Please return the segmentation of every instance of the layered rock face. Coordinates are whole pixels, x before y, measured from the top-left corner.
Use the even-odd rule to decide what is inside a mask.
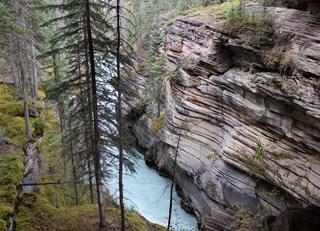
[[[165,80],[166,95],[164,105],[167,110],[167,123],[156,135],[149,130],[154,119],[146,115],[141,117],[133,124],[133,130],[141,145],[147,149],[146,160],[164,172],[172,172],[173,160],[177,149],[177,183],[183,197],[183,205],[197,214],[203,230],[230,230],[233,223],[234,207],[240,203],[250,214],[277,215],[288,207],[302,206],[311,203],[320,205],[320,106],[319,98],[320,80],[320,18],[298,10],[279,8],[269,8],[269,14],[274,21],[276,33],[284,42],[265,49],[250,39],[250,35],[232,36],[222,30],[222,21],[216,20],[206,23],[199,18],[182,17],[166,27],[164,50],[167,54],[171,69],[177,71],[178,75],[176,82]],[[268,54],[274,54],[272,48],[286,46],[284,54],[290,61],[284,63],[281,68],[268,60]],[[145,94],[144,82],[147,77],[139,76],[136,86],[141,95]],[[150,103],[146,111],[152,110]],[[179,146],[177,141],[181,135]]]

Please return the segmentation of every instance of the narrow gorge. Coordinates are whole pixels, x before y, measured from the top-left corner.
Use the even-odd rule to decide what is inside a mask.
[[[237,221],[235,215],[241,209],[255,218],[276,216],[290,207],[302,207],[312,204],[320,206],[320,105],[319,101],[320,75],[320,17],[309,12],[281,7],[263,8],[254,3],[247,6],[247,11],[262,15],[264,21],[255,28],[241,29],[229,23],[221,15],[222,6],[205,8],[199,11],[190,11],[186,14],[175,19],[163,18],[164,44],[161,51],[166,54],[169,68],[178,74],[174,79],[166,78],[163,82],[165,90],[161,102],[161,115],[166,117],[165,125],[156,130],[152,129],[156,121],[157,103],[151,100],[146,103],[148,75],[141,70],[131,80],[140,96],[127,107],[128,118],[140,146],[145,149],[145,161],[163,174],[172,175],[175,153],[177,148],[176,186],[183,198],[182,206],[188,211],[196,214],[202,230],[230,230]],[[180,135],[181,141],[176,146]]]

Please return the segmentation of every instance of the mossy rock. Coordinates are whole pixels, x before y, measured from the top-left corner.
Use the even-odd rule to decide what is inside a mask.
[[[14,212],[13,207],[8,206],[4,205],[1,205],[0,203],[0,220],[4,220],[6,223],[6,225],[9,225],[9,218],[13,213]],[[0,231],[2,230],[0,227]],[[1,228],[1,224],[0,226]]]
[[[7,230],[6,221],[5,221],[2,219],[0,219],[0,231],[6,231]]]
[[[23,155],[15,153],[5,153],[0,155],[0,202],[13,202],[17,195],[17,191],[16,184],[17,184],[21,183],[23,175]]]
[[[2,113],[11,117],[16,116],[23,115],[23,102],[18,96],[17,91],[14,87],[1,85],[0,88],[0,113]]]
[[[40,195],[29,193],[23,195],[19,208],[19,212],[16,218],[16,230],[22,231],[37,230],[48,230],[51,225],[49,222],[52,217],[54,217],[56,210],[53,206],[51,206],[47,199]]]

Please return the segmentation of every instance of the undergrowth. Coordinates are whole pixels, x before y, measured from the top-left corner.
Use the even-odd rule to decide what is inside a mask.
[[[25,194],[22,199],[19,209],[19,213],[16,220],[17,226],[17,230],[22,231],[29,231],[31,230],[36,231],[45,230],[49,231],[57,230],[80,231],[90,231],[99,230],[98,207],[97,205],[91,205],[87,204],[70,208],[65,207],[61,208],[56,208],[50,204],[46,198],[40,195],[32,194]],[[149,223],[140,215],[136,212],[132,210],[126,210],[126,218],[127,226],[126,230],[131,231],[147,231],[151,230],[158,231],[165,230],[163,227]],[[118,206],[111,203],[106,209],[106,216],[108,223],[108,230],[120,230],[120,210]]]

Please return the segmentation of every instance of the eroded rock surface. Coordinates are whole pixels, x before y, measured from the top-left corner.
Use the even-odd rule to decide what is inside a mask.
[[[320,66],[320,18],[303,11],[281,8],[269,8],[270,14],[276,25],[276,34],[285,40],[285,45],[293,61],[291,74],[286,73],[265,60],[268,49],[251,42],[247,36],[231,36],[221,30],[222,21],[213,21],[207,24],[198,18],[181,18],[167,26],[164,48],[172,69],[178,71],[178,79],[174,82],[165,80],[166,96],[164,106],[167,110],[167,125],[155,135],[149,130],[153,120],[151,104],[146,109],[146,114],[134,123],[133,130],[141,146],[148,149],[146,156],[147,161],[155,164],[159,170],[171,172],[178,138],[181,129],[181,140],[178,149],[178,172],[176,179],[184,198],[184,206],[191,207],[199,218],[204,230],[229,230],[233,221],[233,205],[240,204],[245,207],[250,214],[277,215],[288,207],[297,207],[311,203],[320,206],[320,107],[319,96]],[[137,92],[144,95],[146,77],[138,76]]]

